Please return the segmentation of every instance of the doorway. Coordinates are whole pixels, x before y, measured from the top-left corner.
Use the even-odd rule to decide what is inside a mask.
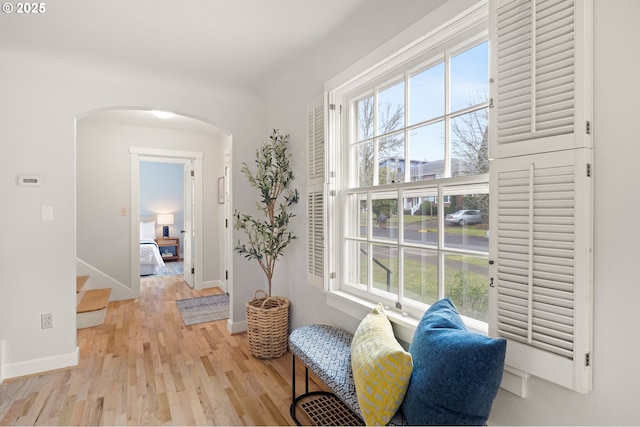
[[[184,272],[184,280],[191,287],[197,290],[203,289],[203,270],[201,262],[203,250],[202,237],[202,208],[203,204],[202,179],[202,165],[203,153],[145,148],[141,147],[130,147],[131,161],[131,236],[139,235],[141,218],[140,209],[140,174],[141,164],[147,162],[182,164],[183,188],[183,198],[182,227],[179,231],[182,238],[182,245]],[[140,277],[139,251],[133,249],[136,242],[132,239],[131,263],[132,267],[132,283]]]
[[[142,241],[150,237],[157,242],[160,256],[153,249],[153,245],[146,244],[141,250],[145,250],[145,258],[141,257],[140,277],[176,275],[183,276],[189,285],[193,288],[193,279],[191,262],[193,251],[191,244],[194,240],[191,233],[193,229],[194,203],[193,197],[186,198],[193,195],[193,165],[189,160],[181,159],[152,157],[148,158],[140,157],[140,220],[142,226],[140,237]],[[153,228],[153,236],[144,236],[146,230]],[[188,268],[184,271],[184,263],[185,257]]]

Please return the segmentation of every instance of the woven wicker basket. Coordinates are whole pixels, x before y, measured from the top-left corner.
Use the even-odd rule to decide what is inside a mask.
[[[247,329],[249,341],[249,347],[251,352],[256,358],[263,359],[271,359],[280,357],[286,353],[288,348],[289,326],[289,300],[283,297],[267,297],[266,292],[259,290],[254,294],[254,298],[246,304]],[[265,296],[261,298],[257,296],[261,292]]]

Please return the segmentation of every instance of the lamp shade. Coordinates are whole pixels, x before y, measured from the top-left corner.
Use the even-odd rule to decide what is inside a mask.
[[[159,225],[163,225],[163,237],[169,237],[169,229],[168,225],[172,225],[174,222],[174,214],[158,214],[157,217],[157,222]]]
[[[158,214],[157,217],[157,223],[160,225],[170,225],[174,224],[174,214]]]

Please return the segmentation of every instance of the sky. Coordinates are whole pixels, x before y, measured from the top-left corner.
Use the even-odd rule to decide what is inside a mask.
[[[443,61],[414,73],[409,79],[409,126],[415,125],[439,118],[440,120],[414,128],[410,133],[409,156],[410,160],[433,161],[444,159],[445,150],[444,139],[445,130],[443,117],[445,110],[445,65]],[[450,111],[454,112],[485,101],[488,93],[488,43],[486,41],[450,57]],[[384,111],[387,105],[391,105],[391,112],[404,105],[405,82],[401,81],[379,91],[377,104],[381,106],[380,111]],[[398,157],[405,158],[403,146],[398,148]],[[378,130],[382,127],[382,114],[378,114]],[[401,128],[404,123],[400,123],[396,128]],[[364,139],[361,131],[358,138]]]

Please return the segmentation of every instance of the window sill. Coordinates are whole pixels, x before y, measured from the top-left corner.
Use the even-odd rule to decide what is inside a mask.
[[[326,301],[329,306],[347,314],[359,321],[363,319],[373,308],[376,305],[370,301],[360,298],[342,291],[330,291],[326,293]],[[409,316],[405,316],[385,306],[386,313],[393,326],[394,333],[397,338],[408,345],[412,340],[417,326],[420,320],[414,317]]]
[[[342,312],[350,316],[359,321],[363,319],[373,308],[376,305],[370,301],[360,298],[342,291],[330,291],[325,293],[326,297],[326,301],[329,306]],[[418,324],[420,320],[414,317],[408,316],[404,316],[395,310],[387,309],[386,313],[393,326],[394,333],[398,340],[407,348],[412,341]],[[526,397],[527,381],[530,375],[527,373],[511,367],[505,366],[502,379],[501,388],[518,396],[524,398]],[[481,322],[477,322],[479,325],[466,325],[470,331],[482,334],[487,335],[487,331],[482,326]]]
[[[330,291],[326,293],[328,305],[349,315],[360,320],[376,306],[373,302],[342,291]],[[421,319],[401,313],[395,309],[385,306],[386,315],[392,323],[397,337],[407,343],[411,342],[417,326]],[[473,319],[462,316],[466,326],[469,331],[483,335],[488,335],[488,328],[486,323]]]

